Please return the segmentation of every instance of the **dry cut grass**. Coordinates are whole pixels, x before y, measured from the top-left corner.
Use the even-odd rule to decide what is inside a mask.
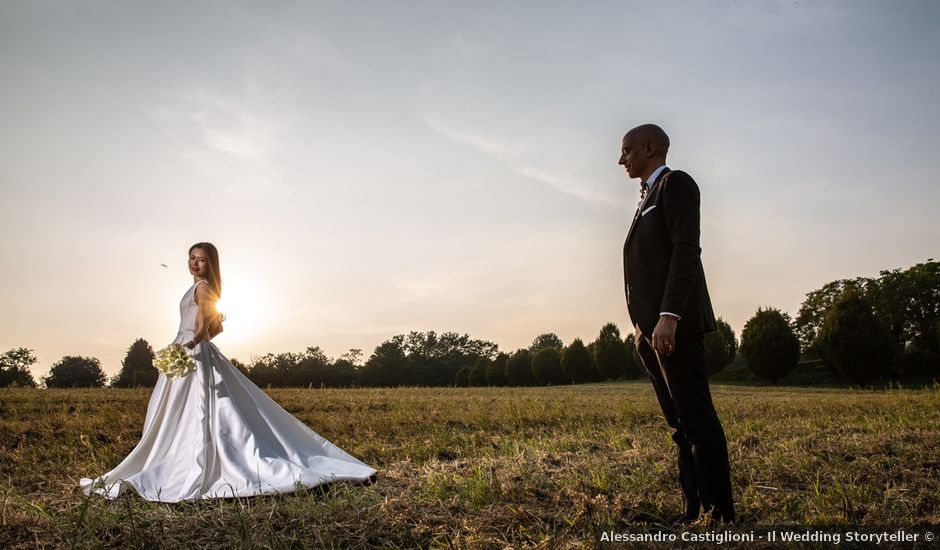
[[[115,466],[137,444],[149,395],[148,390],[0,390],[0,547],[253,547],[400,548],[423,547],[595,547],[599,530],[637,532],[668,528],[681,512],[672,443],[648,382],[537,388],[271,389],[270,393],[280,404],[324,436],[381,471],[375,485],[342,484],[277,496],[167,505],[145,501],[132,494],[115,501],[81,495],[77,478],[101,473]],[[940,523],[940,387],[883,391],[719,386],[712,390],[729,439],[737,506],[742,525],[926,526]]]

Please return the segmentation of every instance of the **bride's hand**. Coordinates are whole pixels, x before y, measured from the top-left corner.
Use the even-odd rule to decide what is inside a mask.
[[[190,341],[186,343],[183,346],[191,350],[193,350],[195,347],[195,343],[192,341]]]

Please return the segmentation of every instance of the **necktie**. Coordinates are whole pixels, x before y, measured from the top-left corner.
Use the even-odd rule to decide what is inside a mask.
[[[648,191],[648,186],[646,182],[641,180],[640,184],[641,192],[640,198],[641,196],[641,200],[644,199]]]

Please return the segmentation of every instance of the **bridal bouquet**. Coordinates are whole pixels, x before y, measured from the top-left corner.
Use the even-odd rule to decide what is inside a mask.
[[[192,356],[190,350],[180,344],[173,343],[155,353],[154,366],[168,378],[175,378],[185,376],[195,371],[195,364]]]

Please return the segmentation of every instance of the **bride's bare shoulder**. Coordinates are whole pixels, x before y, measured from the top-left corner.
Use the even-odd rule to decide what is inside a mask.
[[[195,290],[195,300],[197,304],[202,303],[206,300],[215,301],[218,299],[215,292],[211,288],[207,281],[202,280],[197,282]]]

